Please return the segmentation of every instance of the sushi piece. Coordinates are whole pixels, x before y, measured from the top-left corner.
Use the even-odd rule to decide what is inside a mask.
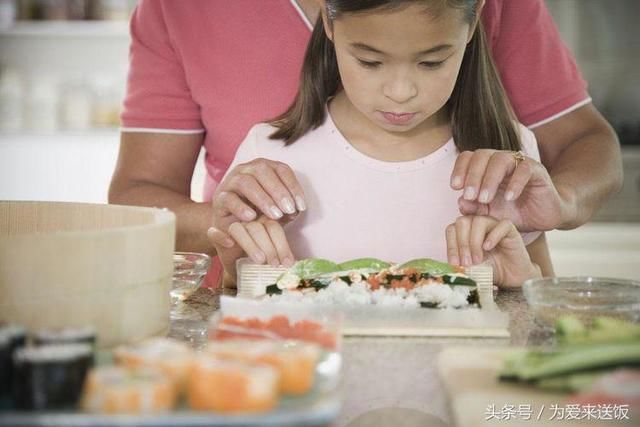
[[[221,413],[262,413],[273,409],[277,405],[278,395],[278,383],[279,375],[276,369],[268,365],[254,364],[232,359],[217,359],[209,355],[201,355],[195,359],[190,373],[187,400],[190,407],[195,410],[220,412]]]
[[[194,353],[188,345],[180,341],[168,338],[152,338],[142,342],[137,345],[119,347],[114,352],[116,363],[129,368],[134,368],[147,367],[157,369],[161,371],[171,379],[179,395],[184,390],[187,380]]]
[[[219,359],[232,359],[250,362],[267,364],[279,371],[279,389],[282,394],[297,396],[302,395],[310,391],[314,384],[316,367],[321,352],[317,345],[295,340],[280,341],[264,340],[223,340],[225,341],[210,341],[207,353]]]
[[[89,373],[84,390],[81,405],[83,410],[91,413],[110,414],[130,413],[141,414],[164,412],[171,410],[176,404],[176,392],[170,378],[161,372],[150,368],[131,369],[115,366],[105,366],[92,369]]]
[[[294,323],[283,315],[278,315],[266,320],[253,317],[243,319],[233,316],[225,316],[216,321],[209,331],[209,340],[240,339],[267,339],[271,340],[294,339],[317,344],[328,350],[335,350],[338,345],[339,338],[336,332],[327,328],[321,323],[314,320],[304,319]]]
[[[26,410],[63,409],[75,407],[80,397],[86,375],[93,362],[93,355],[92,348],[86,344],[67,344],[65,345],[52,345],[36,347],[27,347],[17,350],[13,357],[13,398],[16,408]]]
[[[91,326],[84,326],[86,327],[70,328],[46,329],[38,331],[33,334],[33,341],[35,345],[69,344],[74,343],[83,343],[95,347],[96,341],[96,334],[95,329]]]
[[[13,381],[13,355],[16,350],[24,346],[26,341],[26,332],[23,327],[16,325],[4,325],[0,327],[0,399],[5,399],[9,397],[11,393],[11,388]]]

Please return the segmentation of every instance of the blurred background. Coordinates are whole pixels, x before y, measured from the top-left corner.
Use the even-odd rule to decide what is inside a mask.
[[[136,0],[0,0],[0,199],[106,202],[108,185],[116,160],[119,140],[118,119],[126,83],[129,38],[128,21]],[[598,268],[615,272],[633,265],[640,256],[640,33],[637,28],[640,0],[546,0],[565,41],[573,52],[589,85],[589,90],[595,104],[617,130],[623,148],[625,180],[623,190],[600,211],[594,223],[602,226],[584,227],[572,234],[568,244],[562,232],[549,233],[556,261],[563,265],[598,263]],[[192,198],[200,201],[204,172],[201,155],[192,184]],[[602,252],[614,253],[603,259],[600,253],[590,256],[570,250],[600,245]],[[636,267],[623,275],[640,276]],[[560,273],[574,272],[569,268],[562,267]]]

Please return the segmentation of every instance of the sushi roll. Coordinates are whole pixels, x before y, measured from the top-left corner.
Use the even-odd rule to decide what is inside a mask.
[[[24,410],[37,410],[70,408],[75,407],[79,399],[87,372],[93,362],[93,355],[92,348],[86,344],[69,344],[65,345],[52,345],[36,347],[27,347],[17,350],[13,357],[13,398],[16,408]]]
[[[69,344],[76,343],[82,343],[95,347],[96,341],[96,334],[95,329],[91,326],[84,326],[86,327],[51,329],[47,329],[38,331],[33,334],[33,341],[35,345]]]
[[[16,325],[2,325],[0,328],[0,401],[9,397],[11,393],[11,387],[13,380],[13,364],[12,360],[14,352],[25,345],[26,337],[26,333],[23,327]]]
[[[176,392],[170,379],[159,371],[149,368],[131,369],[115,366],[105,366],[92,369],[89,373],[85,386],[81,405],[83,410],[91,413],[108,414],[133,413],[139,414],[148,413],[167,412],[174,407],[176,400]]]
[[[267,340],[225,340],[223,341],[211,341],[207,350],[208,354],[221,359],[233,359],[256,363],[265,363],[276,369],[280,373],[279,390],[282,394],[298,396],[307,393],[314,385],[316,367],[320,354],[320,350],[318,346],[312,343],[294,340],[279,341]]]
[[[135,368],[146,367],[160,370],[171,379],[176,390],[179,394],[183,391],[187,381],[190,367],[194,354],[193,350],[185,343],[169,338],[151,338],[136,345],[119,347],[114,352],[116,363],[129,368]]]
[[[208,355],[201,355],[195,359],[190,373],[187,400],[190,407],[195,410],[220,412],[221,413],[257,413],[266,412],[272,409],[277,405],[278,393],[278,373],[272,366],[257,364],[253,364],[237,360],[226,359],[217,359]]]

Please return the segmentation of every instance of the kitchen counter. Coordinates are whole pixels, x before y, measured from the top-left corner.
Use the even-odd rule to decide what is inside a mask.
[[[511,334],[511,339],[459,338],[348,337],[343,340],[343,355],[344,359],[343,380],[344,406],[341,415],[331,427],[388,426],[392,424],[396,427],[423,426],[449,426],[449,418],[445,393],[436,371],[435,362],[438,353],[445,346],[469,346],[469,357],[473,357],[473,348],[478,346],[543,345],[550,343],[551,335],[535,325],[521,291],[501,291],[495,299],[500,309],[508,313],[510,318],[509,330]],[[171,336],[192,341],[196,347],[205,341],[206,333],[204,320],[218,309],[221,291],[202,288],[187,299],[177,311],[186,319],[172,321]],[[479,421],[485,415],[480,412]]]

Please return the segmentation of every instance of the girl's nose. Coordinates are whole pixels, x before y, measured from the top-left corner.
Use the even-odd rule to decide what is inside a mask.
[[[383,88],[383,94],[388,98],[396,103],[401,104],[413,99],[418,93],[417,87],[409,77],[404,76],[394,78],[386,83]]]

